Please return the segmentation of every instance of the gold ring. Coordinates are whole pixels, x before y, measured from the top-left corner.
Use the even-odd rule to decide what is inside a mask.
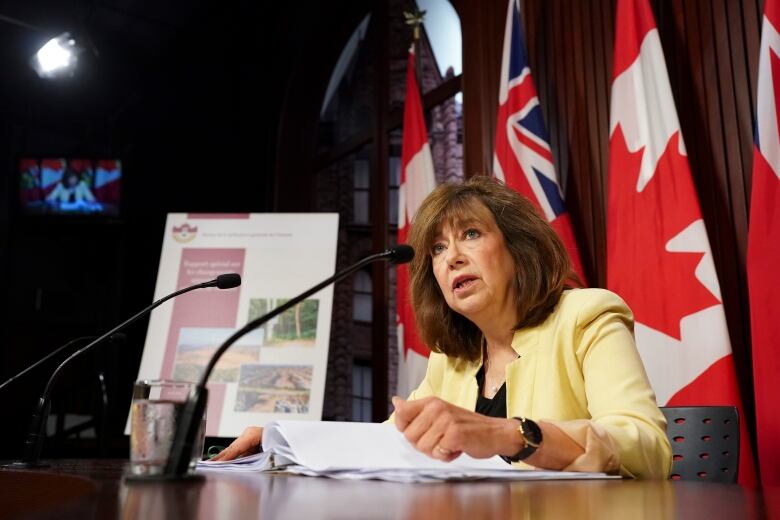
[[[437,445],[436,448],[437,451],[446,456],[450,455],[452,454],[452,450],[447,449]]]

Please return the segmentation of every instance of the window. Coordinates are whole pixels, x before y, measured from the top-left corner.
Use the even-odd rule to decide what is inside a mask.
[[[359,159],[354,161],[353,166],[353,222],[357,224],[370,224],[369,200],[370,194],[369,190],[370,186],[370,178],[369,161],[366,159]]]
[[[440,74],[445,79],[459,75],[462,71],[462,45],[460,21],[455,10],[448,0],[416,0],[419,9],[426,12],[423,24],[436,63]],[[459,92],[456,101],[462,104],[462,96]],[[422,86],[424,92],[431,90],[426,85]]]
[[[354,71],[358,56],[365,39],[371,15],[369,13],[361,22],[353,33],[342,51],[331,76],[321,110],[321,118],[324,120],[332,120],[333,116],[338,112],[338,107],[333,102],[338,99],[336,93],[342,83],[347,84],[351,83],[351,76]]]
[[[360,270],[353,276],[353,320],[359,322],[370,323],[372,320],[372,282],[370,274],[364,270]]]
[[[396,243],[401,166],[402,126],[408,52],[414,35],[401,14],[415,5],[411,0],[391,0],[374,5],[373,10],[364,15],[345,44],[333,69],[320,111],[316,190],[316,211],[334,211],[340,213],[339,248],[339,268],[345,267],[367,253],[378,252]],[[460,95],[461,51],[460,20],[448,0],[418,0],[419,8],[427,12],[417,50],[418,73],[437,182],[463,178],[462,112]],[[387,394],[396,390],[395,355],[397,351],[395,333],[395,266],[387,266],[387,271],[379,274],[375,267],[355,274],[350,290],[336,291],[335,307],[348,309],[351,299],[352,315],[334,313],[333,336],[345,339],[339,348],[350,352],[330,352],[341,359],[370,359],[357,368],[346,365],[329,367],[329,378],[346,379],[352,369],[354,383],[361,381],[387,377],[388,392],[383,395],[368,395],[361,398],[387,401]],[[353,386],[352,409],[354,418],[366,405],[364,419],[370,419],[370,404],[357,401],[358,389]],[[393,359],[371,359],[381,338]],[[387,305],[387,313],[374,318],[373,299]]]
[[[399,206],[399,191],[401,168],[401,151],[400,146],[391,146],[391,150],[389,158],[389,163],[388,176],[389,180],[388,207],[388,221],[391,226],[397,226],[398,222]],[[397,132],[400,136],[400,130],[391,133],[391,143],[396,139],[392,136]]]
[[[359,361],[355,361],[353,365],[352,374],[352,420],[359,422],[370,422],[372,418],[372,402],[372,373],[371,366],[364,362]]]

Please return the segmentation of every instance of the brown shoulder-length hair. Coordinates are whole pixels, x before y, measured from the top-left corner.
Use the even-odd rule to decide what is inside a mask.
[[[577,276],[572,270],[568,253],[554,230],[527,199],[498,181],[486,176],[480,175],[460,183],[446,183],[439,186],[423,201],[416,214],[409,235],[409,243],[417,253],[410,265],[412,303],[420,337],[433,351],[472,361],[479,359],[481,352],[481,331],[468,319],[452,310],[447,304],[434,276],[431,255],[434,240],[444,225],[454,225],[471,219],[484,220],[488,217],[485,208],[489,211],[503,235],[506,246],[514,260],[518,298],[516,303],[518,320],[514,330],[539,324],[545,320],[555,307],[563,291],[574,284],[581,285]]]

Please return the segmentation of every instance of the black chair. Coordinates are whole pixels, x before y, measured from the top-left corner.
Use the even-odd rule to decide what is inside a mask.
[[[737,408],[732,406],[694,406],[690,407],[661,407],[668,423],[667,432],[673,451],[672,479],[706,481],[726,483],[735,483],[737,479],[737,471],[739,459],[739,420]]]

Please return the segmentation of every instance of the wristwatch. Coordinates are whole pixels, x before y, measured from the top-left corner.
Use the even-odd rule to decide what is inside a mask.
[[[542,431],[538,424],[532,420],[522,417],[512,417],[520,423],[517,429],[519,434],[524,441],[524,447],[518,452],[511,456],[501,456],[508,463],[521,461],[532,455],[540,446],[543,440]]]

